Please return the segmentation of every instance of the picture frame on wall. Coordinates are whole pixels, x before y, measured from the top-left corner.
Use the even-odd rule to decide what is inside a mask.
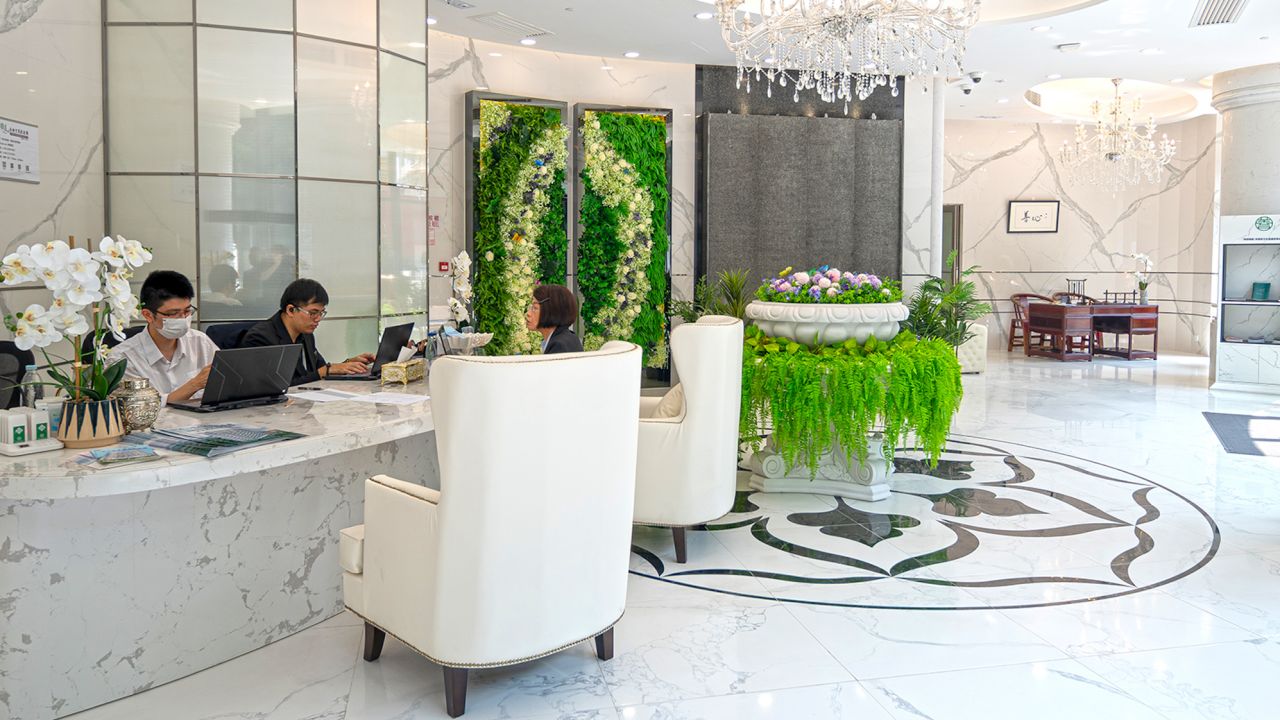
[[[1054,200],[1009,201],[1007,232],[1013,234],[1057,233],[1059,229],[1059,221],[1060,201]]]

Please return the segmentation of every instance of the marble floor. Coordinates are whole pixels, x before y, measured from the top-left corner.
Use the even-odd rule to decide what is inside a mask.
[[[966,398],[944,461],[931,470],[904,452],[898,460],[892,498],[875,504],[817,496],[741,492],[732,514],[690,535],[690,563],[676,566],[667,532],[637,528],[627,612],[617,629],[616,658],[601,664],[586,644],[537,662],[472,674],[466,718],[590,719],[851,718],[870,720],[933,718],[1267,719],[1280,713],[1280,459],[1225,454],[1200,413],[1206,411],[1280,416],[1280,397],[1208,393],[1206,360],[1169,354],[1156,363],[1112,361],[1066,364],[994,353],[986,375],[965,377]],[[392,639],[376,664],[359,660],[361,628],[354,616],[343,615],[248,655],[146,693],[73,716],[78,720],[235,718],[389,720],[444,717],[440,670]]]

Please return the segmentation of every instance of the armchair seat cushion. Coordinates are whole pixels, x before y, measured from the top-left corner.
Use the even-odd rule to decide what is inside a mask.
[[[668,419],[681,417],[684,412],[685,395],[682,384],[676,384],[662,398],[649,417],[653,419]]]
[[[346,572],[359,575],[363,572],[364,539],[365,531],[365,525],[359,525],[340,530],[339,560],[341,568]]]

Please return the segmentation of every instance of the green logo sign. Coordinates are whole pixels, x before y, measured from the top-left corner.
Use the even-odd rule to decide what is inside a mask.
[[[1260,231],[1266,232],[1271,230],[1274,228],[1275,224],[1272,218],[1268,216],[1260,216],[1255,223],[1255,228]]]

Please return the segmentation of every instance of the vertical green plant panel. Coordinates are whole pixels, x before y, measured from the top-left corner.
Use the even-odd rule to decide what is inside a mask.
[[[586,347],[595,348],[609,340],[620,339],[634,342],[643,349],[648,367],[664,367],[667,361],[666,315],[668,235],[667,231],[670,182],[667,171],[667,129],[665,117],[621,112],[591,111],[584,113],[580,130],[583,136],[585,160],[581,174],[584,190],[579,215],[582,231],[577,248],[577,278],[581,295]]]
[[[496,354],[535,353],[540,346],[539,338],[524,327],[523,315],[537,283],[564,284],[566,276],[567,244],[564,183],[567,154],[565,143],[567,136],[560,109],[482,100],[474,198],[476,216],[474,246],[475,275],[473,309],[478,330],[495,334],[489,351]]]

